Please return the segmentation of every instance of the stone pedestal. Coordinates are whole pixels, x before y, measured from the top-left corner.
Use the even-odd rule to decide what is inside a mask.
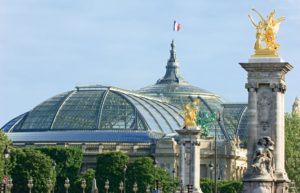
[[[202,191],[200,187],[200,144],[201,130],[198,128],[185,128],[187,129],[177,130],[175,131],[179,134],[180,156],[180,179],[182,182],[183,186],[192,185],[193,185],[193,193],[202,193]]]
[[[282,62],[282,58],[273,58],[269,60],[256,58],[249,60],[249,63],[240,63],[243,68],[248,72],[248,82],[245,87],[248,91],[248,114],[249,118],[248,123],[248,168],[243,180],[244,184],[244,193],[253,192],[283,193],[287,192],[287,184],[289,180],[286,173],[284,164],[285,160],[285,145],[284,122],[284,94],[286,89],[285,78],[286,73],[292,69],[292,66],[286,62]]]

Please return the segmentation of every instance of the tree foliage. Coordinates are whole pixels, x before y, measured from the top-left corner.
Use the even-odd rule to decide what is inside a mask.
[[[86,192],[90,193],[92,188],[93,179],[95,178],[95,170],[93,169],[89,169],[84,172],[80,174],[80,175],[75,182],[75,185],[76,191],[72,193],[82,193],[82,191],[81,184],[83,179],[87,180],[86,181],[86,186],[87,184],[85,191]]]
[[[172,176],[168,174],[165,170],[154,166],[153,158],[145,157],[141,157],[134,160],[133,162],[129,163],[129,157],[121,152],[110,152],[110,153],[99,154],[97,161],[96,176],[99,192],[104,192],[105,181],[109,179],[109,193],[118,193],[121,191],[118,189],[120,181],[124,181],[124,169],[126,164],[126,179],[125,184],[126,188],[126,192],[133,192],[133,184],[136,182],[138,186],[138,193],[144,193],[149,184],[153,190],[155,186],[155,179],[159,180],[160,185],[159,185],[163,192],[167,193],[171,193],[173,190],[173,186],[178,185],[178,181],[175,177],[174,182]]]
[[[96,174],[97,184],[100,193],[101,192],[105,192],[104,189],[105,181],[109,179],[109,183],[110,189],[109,187],[109,192],[117,193],[119,192],[118,188],[121,181],[123,181],[123,172],[126,165],[128,164],[129,158],[128,156],[121,152],[111,152],[107,153],[99,154],[97,158]]]
[[[140,157],[142,158],[137,158],[134,162],[129,164],[128,171],[128,178],[127,187],[131,192],[134,183],[135,181],[138,185],[138,193],[143,193],[145,192],[148,185],[149,185],[152,190],[156,188],[156,180],[158,180],[159,184],[159,189],[163,189],[161,190],[166,193],[170,193],[174,191],[177,184],[178,186],[178,182],[177,178],[174,178],[167,172],[164,169],[157,167],[154,166],[154,160],[149,157]]]
[[[10,158],[11,169],[10,173],[13,180],[13,193],[23,193],[28,191],[27,185],[29,177],[32,177],[33,181],[33,186],[32,193],[36,193],[47,192],[47,182],[50,178],[54,183],[55,179],[55,172],[52,166],[52,161],[49,157],[37,150],[30,148],[26,148],[22,149],[18,148],[11,151],[11,160]]]
[[[300,142],[299,144],[300,138],[300,117],[295,114],[292,114],[286,113],[285,118],[285,133],[286,131],[285,138],[285,147],[286,165],[286,169],[290,180],[294,180],[299,191],[300,187]]]
[[[219,192],[226,193],[237,193],[242,191],[242,182],[238,181],[227,181],[223,180],[225,181],[218,181],[217,184],[217,188]],[[214,188],[214,181],[210,180],[212,179],[203,178],[205,179],[201,179],[201,188],[203,192],[204,193],[209,193],[213,192]]]
[[[11,143],[4,132],[0,129],[0,154],[1,152],[0,159],[0,178],[1,180],[4,174],[5,174],[4,169],[5,167],[6,169],[5,165],[5,161],[3,153],[6,146],[7,145],[9,145]]]
[[[57,173],[56,179],[55,192],[65,192],[64,183],[66,178],[69,178],[70,182],[70,192],[75,192],[76,187],[75,186],[75,182],[77,179],[80,169],[82,162],[83,155],[82,150],[78,148],[65,147],[61,147],[55,146],[57,147],[46,147],[38,148],[41,152],[47,155],[53,160],[54,160],[56,165],[55,164],[56,175]]]

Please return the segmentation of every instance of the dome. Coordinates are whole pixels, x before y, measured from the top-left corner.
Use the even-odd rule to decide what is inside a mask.
[[[214,111],[218,111],[222,108],[221,105],[223,103],[223,99],[219,96],[217,94],[213,93],[201,88],[199,88],[190,84],[185,80],[183,78],[180,73],[179,66],[179,62],[176,56],[175,44],[173,40],[171,44],[170,57],[168,63],[166,67],[166,72],[163,78],[159,79],[156,84],[145,87],[136,91],[139,93],[144,94],[149,96],[153,96],[157,97],[164,98],[170,102],[171,104],[176,106],[180,108],[185,104],[191,101],[192,98],[200,98],[205,108],[209,108],[212,112]]]
[[[170,57],[166,67],[166,71],[164,77],[160,79],[153,85],[148,86],[138,90],[135,92],[149,96],[162,98],[167,101],[171,104],[178,107],[180,109],[186,104],[191,101],[195,98],[199,98],[201,102],[200,101],[199,107],[200,111],[210,114],[216,114],[223,110],[223,106],[224,100],[218,95],[214,93],[198,87],[194,86],[189,83],[181,76],[179,68],[179,62],[176,56],[175,44],[173,40],[171,44]],[[223,124],[218,123],[213,123],[218,125],[218,129],[217,134],[219,139],[228,139],[232,138],[225,129]],[[213,126],[210,134],[213,136]]]
[[[128,133],[144,133],[151,134],[152,137],[160,137],[168,133],[173,133],[176,129],[180,129],[183,119],[179,112],[178,108],[164,102],[162,100],[117,88],[97,85],[96,86],[76,87],[76,89],[55,96],[43,102],[28,112],[13,119],[3,127],[4,131],[17,136],[24,136],[24,132],[30,132],[31,139],[35,132],[39,133],[39,138],[45,131],[45,140],[49,138],[49,134],[56,136],[58,131],[69,131],[69,137],[75,135],[74,138],[78,135],[84,136],[83,131],[95,132],[91,135],[96,135],[101,131],[107,134],[108,131],[116,133],[120,135]]]

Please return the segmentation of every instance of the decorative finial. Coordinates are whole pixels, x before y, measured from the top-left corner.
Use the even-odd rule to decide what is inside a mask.
[[[254,12],[259,16],[260,20],[257,24],[249,13],[249,15],[248,16],[251,22],[254,26],[256,29],[256,40],[254,45],[255,53],[252,57],[267,57],[269,56],[274,57],[278,56],[278,49],[280,45],[276,42],[276,39],[277,35],[281,22],[285,20],[285,17],[283,17],[275,18],[275,10],[273,10],[265,19],[255,8],[250,9]],[[263,41],[265,45],[263,47],[262,43]]]
[[[174,40],[172,40],[170,53],[170,57],[169,61],[174,62],[176,61],[176,55],[175,44]]]

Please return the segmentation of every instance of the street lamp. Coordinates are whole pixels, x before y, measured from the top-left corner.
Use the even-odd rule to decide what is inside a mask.
[[[209,169],[211,173],[211,180],[212,182],[213,176],[214,165],[211,161],[208,166],[209,166]],[[213,186],[212,188],[213,184],[212,186],[213,183],[211,183],[211,193],[213,192]]]
[[[124,189],[124,185],[122,181],[121,181],[119,185],[119,187],[120,193],[122,193]]]
[[[133,186],[133,192],[136,193],[138,190],[137,183],[135,182]]]
[[[6,145],[4,150],[3,153],[5,159],[4,160],[4,173],[7,179],[7,161],[9,157],[9,154],[8,145]],[[6,190],[7,184],[8,183],[3,183],[4,189],[5,190]]]
[[[82,192],[85,193],[85,190],[87,186],[86,181],[85,179],[82,179],[81,184]]]
[[[109,187],[109,182],[110,181],[106,180],[104,188],[105,188],[106,192],[107,193],[108,193]]]
[[[47,185],[48,193],[51,193],[51,191],[53,187],[52,180],[49,178],[47,181]]]
[[[66,190],[66,193],[68,193],[68,190],[70,186],[70,181],[67,177],[65,180],[64,186]]]
[[[175,172],[176,174],[175,166],[172,171],[173,177],[172,181],[173,179],[173,193],[175,193]]]
[[[158,163],[158,162],[155,158],[154,163],[154,189],[156,193],[158,192],[158,180],[156,179],[157,177],[156,176],[156,172],[157,168],[156,170]]]
[[[126,177],[127,165],[125,165],[123,169],[123,175],[124,189],[124,193],[126,193]]]
[[[31,176],[28,181],[27,188],[28,186],[29,192],[30,193],[31,193],[31,191],[33,187],[33,180]]]
[[[150,189],[150,185],[148,184],[146,188],[146,193],[150,193],[151,192]]]
[[[53,159],[52,166],[55,173],[56,171],[56,163]],[[53,193],[54,193],[55,185],[55,180],[53,183],[53,188],[52,189]]]
[[[7,187],[8,193],[11,193],[11,190],[13,186],[12,180],[13,181],[11,177],[8,181]]]

